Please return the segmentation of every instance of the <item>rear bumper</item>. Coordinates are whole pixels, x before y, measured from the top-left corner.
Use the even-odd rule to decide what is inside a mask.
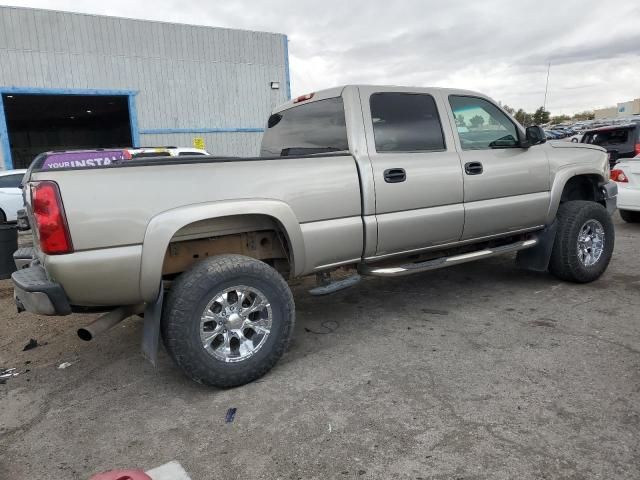
[[[14,284],[14,298],[18,311],[28,311],[32,313],[43,315],[67,315],[71,313],[71,307],[62,286],[48,279],[45,269],[40,265],[34,265],[29,267],[18,270],[12,274],[12,280]]]
[[[605,202],[606,208],[609,214],[612,215],[615,211],[617,207],[618,185],[614,182],[609,180],[602,188],[603,198]]]
[[[640,211],[640,188],[625,187],[623,186],[619,188],[618,195],[617,208],[621,210]]]

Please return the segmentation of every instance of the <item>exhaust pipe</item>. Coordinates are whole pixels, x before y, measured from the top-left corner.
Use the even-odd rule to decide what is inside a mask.
[[[77,331],[79,338],[85,341],[90,341],[97,335],[111,328],[125,319],[131,316],[142,312],[144,308],[143,304],[138,305],[125,306],[117,308],[101,316],[93,322]]]

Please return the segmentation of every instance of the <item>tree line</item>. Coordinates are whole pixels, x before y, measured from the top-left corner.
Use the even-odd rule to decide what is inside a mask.
[[[503,109],[510,113],[519,123],[525,126],[537,125],[541,125],[549,123],[553,125],[571,121],[575,122],[594,119],[594,111],[585,111],[577,113],[572,116],[566,115],[561,115],[551,116],[549,111],[545,110],[541,105],[534,113],[527,113],[522,108],[516,109],[504,104]]]

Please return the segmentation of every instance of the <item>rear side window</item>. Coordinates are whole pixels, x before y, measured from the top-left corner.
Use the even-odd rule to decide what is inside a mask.
[[[582,142],[602,146],[621,145],[629,143],[632,139],[633,128],[625,128],[623,129],[609,129],[602,131],[594,131],[585,133]]]
[[[0,176],[0,188],[19,188],[22,180],[25,174],[16,174],[10,175]]]
[[[349,151],[343,101],[341,97],[336,97],[296,106],[270,116],[262,142],[261,151],[261,156],[285,156],[344,151]]]
[[[372,94],[370,98],[370,107],[373,125],[376,152],[412,152],[441,151],[445,149],[445,145],[442,128],[434,99],[431,95],[389,92]]]

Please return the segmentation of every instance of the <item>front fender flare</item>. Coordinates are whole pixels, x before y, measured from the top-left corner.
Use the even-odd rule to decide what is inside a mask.
[[[603,184],[608,181],[602,177],[602,170],[595,167],[571,164],[556,172],[551,189],[549,209],[546,218],[545,224],[550,225],[555,220],[565,186],[570,179],[576,176],[587,175],[594,175],[598,177]]]
[[[299,222],[291,208],[285,202],[267,199],[249,199],[195,204],[176,208],[158,214],[152,218],[147,226],[144,237],[142,252],[140,282],[140,289],[142,297],[145,302],[151,302],[155,301],[159,293],[162,275],[162,268],[166,251],[172,238],[176,232],[187,225],[197,221],[220,217],[257,214],[271,217],[281,225],[289,243],[292,264],[294,275],[300,275],[304,270],[304,242]]]

